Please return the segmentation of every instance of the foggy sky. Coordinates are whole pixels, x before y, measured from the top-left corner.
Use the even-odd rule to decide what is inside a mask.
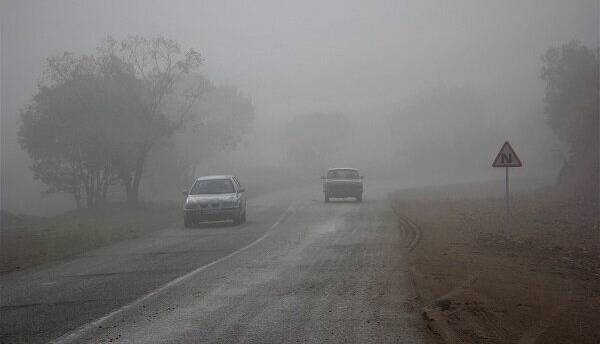
[[[424,89],[435,87],[468,87],[487,94],[497,94],[508,102],[519,102],[519,92],[527,91],[538,103],[543,93],[543,84],[540,79],[540,57],[548,47],[579,39],[589,46],[598,47],[598,0],[476,1],[152,1],[145,0],[111,1],[17,1],[1,2],[1,71],[2,202],[7,203],[7,195],[32,186],[30,173],[15,173],[27,169],[27,159],[17,158],[16,129],[18,112],[29,100],[42,76],[46,57],[64,52],[90,53],[107,34],[120,39],[130,34],[162,34],[200,51],[206,59],[202,71],[214,81],[232,83],[254,100],[259,125],[266,126],[266,119],[286,117],[314,111],[337,112],[366,116],[374,116],[385,112]],[[510,118],[519,115],[517,107],[501,115]]]

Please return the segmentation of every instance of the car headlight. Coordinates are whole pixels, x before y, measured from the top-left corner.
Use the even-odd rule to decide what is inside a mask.
[[[183,208],[190,210],[194,209],[198,209],[199,207],[199,203],[195,202],[186,202],[185,207]]]

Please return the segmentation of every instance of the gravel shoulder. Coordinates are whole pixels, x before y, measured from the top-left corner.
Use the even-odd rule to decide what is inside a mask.
[[[600,338],[600,255],[600,235],[597,199],[589,200],[561,195],[549,189],[517,194],[513,196],[513,218],[510,229],[510,238],[502,234],[504,227],[504,198],[488,194],[482,198],[469,193],[469,185],[464,185],[449,192],[445,189],[401,191],[392,196],[394,210],[400,218],[412,220],[416,226],[408,231],[420,231],[421,239],[410,255],[410,267],[412,278],[422,310],[422,316],[428,328],[427,339],[429,343],[452,342],[497,343],[597,343]]]

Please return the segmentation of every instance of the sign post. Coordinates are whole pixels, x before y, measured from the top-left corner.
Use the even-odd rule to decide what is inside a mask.
[[[509,235],[510,223],[510,200],[509,177],[509,168],[514,167],[521,167],[522,163],[514,150],[508,141],[506,141],[501,148],[499,152],[494,160],[492,167],[504,167],[505,169],[506,182],[505,191],[505,202],[506,206],[505,219],[505,235]]]

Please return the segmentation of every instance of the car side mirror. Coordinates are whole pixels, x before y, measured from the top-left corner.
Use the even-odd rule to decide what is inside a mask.
[[[182,191],[182,195],[184,196],[188,196],[189,194],[189,192],[187,191]]]
[[[244,192],[245,192],[245,188],[244,187],[240,187],[238,190],[239,193]]]

